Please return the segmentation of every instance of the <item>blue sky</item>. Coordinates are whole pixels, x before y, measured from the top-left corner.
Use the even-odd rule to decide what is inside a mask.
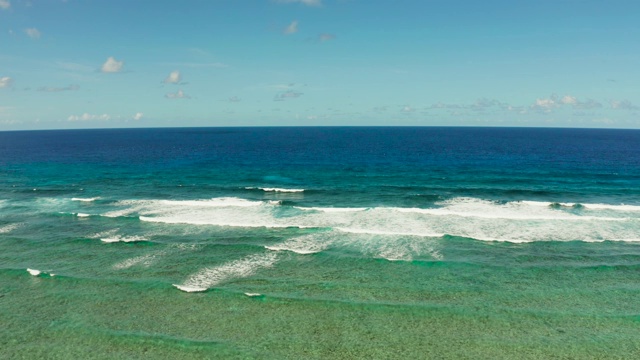
[[[372,125],[523,126],[640,128],[640,0],[549,0],[527,1],[400,0],[396,1],[353,0],[0,0],[0,130],[27,129],[189,126]]]

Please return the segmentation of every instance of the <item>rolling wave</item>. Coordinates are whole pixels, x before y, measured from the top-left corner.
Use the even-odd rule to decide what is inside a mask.
[[[250,200],[232,197],[224,197],[202,200],[125,200],[114,203],[121,209],[103,212],[103,216],[127,216],[138,215],[140,220],[146,222],[255,228],[305,228],[332,229],[348,234],[361,234],[394,236],[442,237],[448,235],[490,241],[528,242],[535,241],[637,241],[640,233],[640,222],[637,215],[640,207],[630,205],[584,204],[523,201],[499,202],[473,198],[455,198],[434,203],[431,208],[399,207],[305,207],[285,205],[276,201]]]

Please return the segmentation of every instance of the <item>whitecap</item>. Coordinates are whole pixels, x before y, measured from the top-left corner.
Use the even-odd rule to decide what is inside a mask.
[[[199,287],[180,285],[176,284],[172,284],[173,286],[182,291],[191,293],[194,292],[203,292],[209,289],[207,288]]]
[[[33,276],[38,276],[43,273],[42,272],[42,271],[35,269],[28,268],[26,269],[29,274]]]
[[[265,192],[273,192],[294,193],[298,193],[306,191],[304,190],[306,189],[301,189],[293,188],[295,189],[283,188],[278,188],[272,187],[274,188],[268,187],[245,187],[245,189],[250,190],[257,190],[255,189],[261,190]]]
[[[110,243],[125,242],[125,243],[132,242],[147,241],[147,239],[143,237],[139,236],[128,236],[130,237],[122,236],[113,236],[115,237],[110,237],[100,238],[101,241],[106,243]]]
[[[71,199],[72,201],[85,202],[93,202],[99,199],[100,199],[100,197],[84,198],[79,198],[75,197]]]

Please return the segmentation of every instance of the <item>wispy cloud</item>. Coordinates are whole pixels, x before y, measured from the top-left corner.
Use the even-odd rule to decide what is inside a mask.
[[[38,39],[41,37],[41,33],[38,29],[34,28],[28,28],[24,30],[25,32],[30,38],[34,39]]]
[[[118,61],[113,57],[109,57],[101,67],[101,71],[104,73],[116,73],[121,72],[124,65],[124,61]]]
[[[592,109],[601,108],[602,104],[593,99],[581,100],[574,96],[568,95],[561,97],[553,93],[551,96],[547,98],[537,99],[535,103],[529,107],[530,109],[535,111],[547,113],[551,112],[553,109],[560,108],[564,106],[570,106],[575,109]]]
[[[0,88],[7,88],[11,87],[13,83],[13,79],[10,77],[6,77],[6,76],[4,77],[0,77]]]
[[[499,101],[495,99],[481,98],[470,104],[454,104],[439,102],[431,105],[427,107],[427,110],[470,110],[478,112],[485,111],[492,108],[497,109],[501,109],[510,110],[509,105]]]
[[[640,108],[640,107],[634,104],[633,104],[628,100],[624,100],[622,101],[611,101],[611,107],[612,109],[631,110],[639,110]]]
[[[280,3],[298,3],[303,4],[309,6],[313,6],[317,7],[322,6],[322,0],[275,0],[275,2]]]
[[[297,33],[299,31],[298,28],[298,22],[299,21],[295,20],[283,30],[283,33],[288,35],[291,34]]]
[[[79,89],[79,85],[74,84],[64,87],[41,87],[37,89],[37,91],[46,92],[57,92],[70,91],[74,91]]]
[[[323,42],[333,40],[337,37],[333,34],[325,33],[318,35],[318,41]]]
[[[228,102],[240,102],[241,100],[240,98],[236,96],[233,96],[228,98]]]
[[[574,104],[573,105],[574,108],[579,109],[591,109],[602,108],[603,106],[601,103],[595,100],[591,99],[588,99],[584,101],[578,101]]]
[[[0,9],[6,10],[10,8],[11,6],[11,4],[9,0],[0,0]]]
[[[141,120],[143,118],[144,114],[142,112],[138,112],[131,118],[134,120]]]
[[[176,70],[176,71],[171,72],[163,81],[163,83],[172,84],[179,84],[181,81],[181,76],[180,72]]]
[[[190,99],[190,96],[186,95],[182,90],[178,90],[177,92],[173,93],[169,93],[165,94],[165,98],[172,99]]]
[[[70,115],[67,120],[72,122],[79,121],[96,121],[94,120],[106,121],[110,120],[112,118],[110,115],[106,114],[94,114],[84,113],[80,115]]]

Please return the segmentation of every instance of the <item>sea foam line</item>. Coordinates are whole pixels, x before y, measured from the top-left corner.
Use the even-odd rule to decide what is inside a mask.
[[[272,245],[264,245],[265,248],[272,251],[288,251],[303,255],[318,253],[326,249],[332,241],[327,237],[327,233],[323,233],[321,234],[310,234],[292,238],[278,244]]]
[[[445,236],[445,233],[436,233],[426,232],[422,233],[418,232],[413,232],[391,231],[379,230],[369,229],[353,228],[337,227],[335,229],[345,233],[362,234],[378,235],[399,236],[407,236],[426,237],[430,237],[439,238]]]
[[[316,211],[330,213],[334,213],[355,212],[359,212],[368,210],[369,208],[362,207],[358,208],[351,208],[329,207],[302,207],[294,206],[295,209],[306,211]]]
[[[186,292],[200,292],[205,291],[214,286],[226,281],[239,278],[249,277],[262,268],[268,268],[273,266],[278,259],[276,253],[270,252],[268,253],[256,254],[237,260],[233,261],[214,267],[204,268],[190,277],[182,284],[173,284],[174,287]]]
[[[556,205],[569,208],[578,206],[586,209],[603,210],[626,211],[633,212],[640,211],[640,206],[634,205],[629,205],[621,204],[617,205],[613,204],[602,204],[580,203],[571,203],[549,202],[527,201],[521,201],[521,203],[533,206],[544,207],[550,207]]]

